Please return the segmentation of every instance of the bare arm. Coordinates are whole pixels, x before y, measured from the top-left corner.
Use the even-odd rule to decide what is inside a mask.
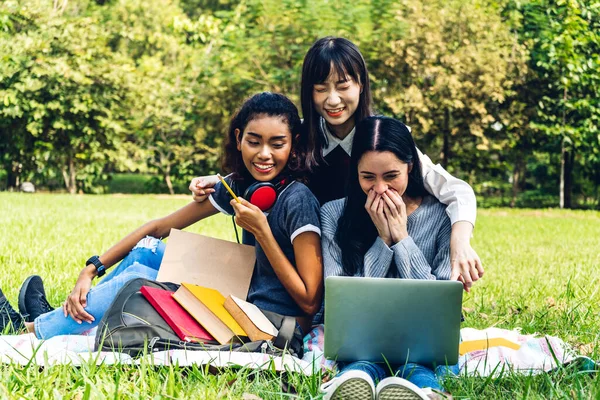
[[[101,262],[108,268],[115,264],[124,258],[143,237],[150,236],[160,238],[168,237],[171,229],[183,229],[205,218],[213,215],[218,212],[210,202],[205,202],[199,203],[193,202],[166,216],[146,223],[122,239],[100,256]],[[95,270],[94,266],[90,266]]]
[[[120,261],[128,254],[141,239],[147,236],[162,238],[169,235],[171,228],[182,229],[204,218],[214,215],[218,212],[210,202],[197,203],[193,202],[165,217],[151,221],[143,225],[122,239],[100,256],[100,261],[108,268]],[[87,295],[91,287],[91,282],[97,273],[94,265],[88,264],[80,273],[74,288],[63,305],[64,316],[71,315],[73,319],[79,323],[83,321],[91,322],[95,318],[84,310],[87,305]]]
[[[257,207],[242,199],[242,205],[232,200],[231,204],[236,211],[236,221],[238,225],[252,233],[260,244],[278,278],[289,294],[303,311],[310,316],[315,314],[319,309],[321,304],[323,273],[320,236],[314,232],[305,232],[300,234],[294,239],[293,244],[297,267],[293,266],[283,252],[275,239],[264,215]]]
[[[465,221],[457,221],[452,227],[450,246],[450,258],[452,270],[450,280],[460,280],[468,293],[473,283],[483,276],[484,272],[480,258],[471,246],[470,240],[473,229],[473,225],[469,222]]]
[[[277,243],[270,230],[260,235],[257,239],[263,249],[277,276],[290,295],[303,311],[310,316],[314,315],[320,308],[323,286],[323,275],[320,236],[314,232],[306,232],[297,236],[293,243],[295,258],[297,262],[297,269],[293,267]]]

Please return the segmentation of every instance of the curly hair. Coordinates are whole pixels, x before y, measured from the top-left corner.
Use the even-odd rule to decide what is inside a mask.
[[[279,117],[288,125],[292,138],[292,151],[284,172],[294,176],[301,176],[307,169],[305,163],[307,153],[313,149],[308,149],[306,140],[300,135],[301,123],[297,108],[290,99],[281,94],[269,92],[263,92],[254,95],[246,100],[231,120],[223,150],[222,167],[228,173],[233,173],[233,179],[240,179],[247,178],[249,174],[244,165],[241,152],[237,148],[236,130],[243,131],[251,120],[264,116]]]

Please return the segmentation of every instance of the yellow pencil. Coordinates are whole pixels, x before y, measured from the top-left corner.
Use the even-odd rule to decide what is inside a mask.
[[[238,197],[237,197],[233,191],[220,174],[216,174],[218,178],[231,195],[237,202],[241,204],[241,202]]]

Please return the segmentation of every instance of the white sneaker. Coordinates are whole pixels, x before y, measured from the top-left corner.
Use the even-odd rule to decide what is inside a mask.
[[[412,383],[402,378],[396,377],[388,377],[379,382],[376,388],[376,400],[428,400],[429,398],[425,391]]]
[[[374,398],[375,386],[373,380],[369,374],[363,371],[354,370],[350,370],[335,378],[321,385],[321,392],[325,394],[322,400],[373,400]]]

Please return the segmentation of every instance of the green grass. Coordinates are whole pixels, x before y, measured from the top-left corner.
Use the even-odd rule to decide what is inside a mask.
[[[480,210],[473,245],[482,258],[486,272],[484,279],[464,299],[466,321],[462,326],[480,328],[492,326],[509,329],[519,327],[526,333],[538,333],[558,336],[595,359],[599,359],[600,289],[600,212],[586,211],[485,209]],[[187,203],[189,198],[148,195],[106,196],[32,195],[0,193],[2,235],[0,239],[0,287],[14,305],[21,282],[30,274],[40,274],[44,279],[51,304],[60,304],[72,287],[85,259],[93,254],[100,253],[142,223],[164,215]],[[9,365],[0,367],[0,398],[117,398],[128,397],[151,398],[242,398],[245,393],[252,393],[265,399],[296,397],[282,392],[282,387],[290,384],[298,391],[297,398],[318,397],[319,377],[281,376],[275,373],[228,369],[216,374],[204,368],[101,366],[87,365],[80,368],[61,366],[43,369]],[[469,378],[450,379],[444,383],[456,398],[493,399],[600,398],[600,380],[596,375],[571,368],[562,368],[557,371],[533,377],[507,373],[495,379]],[[191,227],[190,231],[232,240],[234,236],[230,218],[217,216]]]

